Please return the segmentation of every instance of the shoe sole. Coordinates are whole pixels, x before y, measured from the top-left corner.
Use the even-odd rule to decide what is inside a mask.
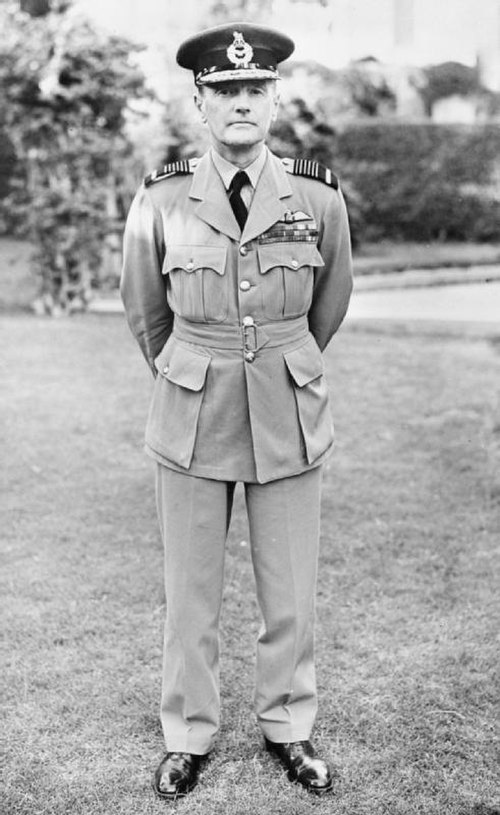
[[[197,785],[199,780],[198,776],[208,758],[208,754],[200,757],[200,761],[196,771],[196,777],[194,781],[189,784],[181,791],[171,792],[167,792],[159,789],[156,782],[156,777],[153,776],[151,784],[154,793],[161,799],[174,801],[178,799],[183,798],[191,792]]]
[[[333,789],[333,781],[327,785],[319,787],[308,784],[302,781],[297,777],[291,771],[287,771],[287,776],[288,780],[293,783],[298,784],[308,792],[320,796],[332,791]]]
[[[174,801],[183,798],[187,795],[196,787],[196,783],[192,784],[182,791],[171,792],[173,793],[163,791],[158,788],[153,781],[152,786],[153,790],[158,797],[163,800],[169,800]]]

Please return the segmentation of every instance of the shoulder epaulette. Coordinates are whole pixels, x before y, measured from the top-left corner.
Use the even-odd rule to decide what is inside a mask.
[[[339,183],[337,178],[333,172],[328,168],[314,161],[306,159],[298,159],[284,158],[282,161],[287,171],[294,175],[315,179],[332,187],[338,190]]]
[[[154,170],[143,180],[146,187],[160,180],[177,175],[185,175],[193,173],[199,159],[194,158],[187,160],[181,160],[166,164],[162,168]]]

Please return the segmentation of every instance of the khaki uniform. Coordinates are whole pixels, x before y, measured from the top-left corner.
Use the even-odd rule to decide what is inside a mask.
[[[236,481],[245,481],[258,595],[265,622],[258,660],[257,711],[264,733],[275,742],[307,738],[314,719],[315,695],[311,621],[318,539],[319,468],[333,444],[333,431],[321,353],[345,316],[352,288],[350,242],[345,205],[339,191],[315,179],[291,174],[281,159],[268,152],[242,234],[209,153],[199,160],[193,173],[167,177],[139,190],[129,213],[124,239],[124,263],[121,289],[129,324],[156,378],[146,430],[146,451],[160,464],[158,482],[159,516],[166,549],[167,620],[162,715],[168,750],[207,753],[218,724],[218,652],[216,631],[220,606],[223,551],[230,507],[228,493]],[[209,569],[202,592],[199,573],[190,585],[191,564],[206,559],[217,564],[217,580]],[[279,582],[284,561],[292,565],[284,571],[291,581],[283,598],[265,575]],[[192,630],[186,617],[205,622],[207,635]],[[181,677],[183,664],[196,666],[187,683]],[[304,569],[295,561],[300,550],[313,569]],[[300,618],[302,623],[280,626],[280,621]],[[303,500],[308,489],[317,499]],[[207,581],[212,588],[207,601]]]
[[[264,482],[294,474],[319,464],[332,445],[333,434],[321,353],[345,316],[352,286],[350,244],[344,204],[338,191],[314,179],[293,176],[286,171],[281,161],[270,153],[255,192],[245,228],[241,234],[222,183],[208,153],[202,158],[192,175],[170,177],[140,190],[130,211],[126,232],[122,292],[129,322],[147,360],[157,376],[146,431],[147,452],[162,463],[207,478]],[[302,213],[308,220],[286,222],[287,213]]]

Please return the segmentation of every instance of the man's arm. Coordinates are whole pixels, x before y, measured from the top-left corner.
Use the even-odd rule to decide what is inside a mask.
[[[345,317],[353,286],[351,244],[347,213],[344,200],[340,190],[335,190],[325,213],[320,233],[320,237],[318,246],[325,265],[316,269],[312,305],[308,315],[309,328],[322,352]]]
[[[164,253],[163,229],[160,215],[152,204],[149,193],[142,186],[137,193],[129,211],[124,234],[124,248],[123,265],[120,289],[128,323],[150,367],[155,375],[154,359],[160,353],[172,330],[173,322],[173,314],[167,302],[164,277],[161,272]]]

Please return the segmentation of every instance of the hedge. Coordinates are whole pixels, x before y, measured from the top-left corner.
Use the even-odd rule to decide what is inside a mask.
[[[307,108],[302,100],[296,100],[285,108],[284,115],[272,132],[271,146],[280,156],[291,155],[315,159],[331,166],[341,180],[347,199],[356,243],[381,239],[420,241],[500,241],[500,126],[495,124],[473,125],[441,125],[428,122],[399,122],[395,120],[358,120],[345,123],[335,130]]]
[[[12,176],[16,160],[15,150],[13,145],[7,134],[0,129],[0,199],[4,198],[10,190],[10,180]]]
[[[492,124],[471,126],[422,123],[394,123],[384,122],[349,125],[338,132],[332,152],[332,163],[335,170],[356,193],[358,239],[382,239],[425,241],[435,240],[478,241],[500,241],[500,127]]]

